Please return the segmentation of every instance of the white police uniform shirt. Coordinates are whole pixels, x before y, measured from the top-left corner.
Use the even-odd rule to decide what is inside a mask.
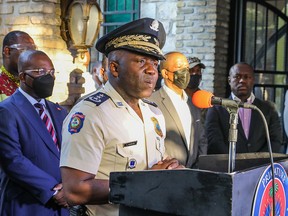
[[[166,135],[164,117],[159,109],[149,103],[139,100],[139,104],[143,117],[143,121],[115,90],[108,81],[103,88],[99,90],[93,95],[83,100],[73,107],[63,124],[63,137],[60,161],[60,166],[65,166],[77,169],[86,172],[96,174],[96,178],[101,179],[108,179],[111,171],[126,171],[130,170],[134,171],[143,170],[150,168],[156,163],[165,157],[164,139]],[[90,215],[118,215],[118,205],[106,204],[108,205],[101,205],[87,206],[90,211]]]

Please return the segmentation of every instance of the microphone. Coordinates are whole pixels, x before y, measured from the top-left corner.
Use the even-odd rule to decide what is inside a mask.
[[[213,106],[214,105],[220,105],[226,107],[232,108],[236,108],[240,107],[250,109],[254,109],[258,108],[254,105],[247,103],[242,103],[244,102],[234,100],[217,97],[216,97],[210,92],[203,90],[198,90],[193,94],[192,101],[195,106],[199,108],[208,108]]]
[[[275,184],[275,172],[273,155],[270,138],[268,125],[265,117],[261,110],[257,106],[250,104],[228,99],[224,99],[219,97],[215,97],[212,93],[204,90],[198,90],[193,94],[192,101],[195,106],[199,108],[208,108],[214,105],[220,105],[226,108],[236,108],[240,107],[245,108],[256,110],[260,115],[263,121],[265,127],[265,131],[267,142],[270,159],[272,180],[272,190],[273,204],[272,208],[273,212],[273,215],[276,215],[275,211],[276,207],[275,192],[276,191]],[[229,140],[229,163],[228,165],[229,169],[229,173],[234,172],[235,165],[236,151],[236,142]],[[238,117],[231,118],[234,113],[230,112],[230,123],[229,121],[230,126],[229,133],[231,133],[232,131],[232,135],[229,134],[229,139],[234,136],[235,137],[237,142],[237,131],[233,134],[235,128],[231,127],[233,122],[235,127],[235,121]]]

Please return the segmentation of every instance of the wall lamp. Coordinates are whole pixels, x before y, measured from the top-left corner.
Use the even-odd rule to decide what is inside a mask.
[[[99,6],[96,0],[65,0],[61,2],[61,35],[64,41],[66,42],[68,50],[70,51],[73,58],[73,64],[75,61],[75,59],[79,54],[81,59],[84,59],[86,52],[88,52],[88,48],[92,47],[94,45],[96,38],[99,33],[101,22],[103,21],[103,17]]]

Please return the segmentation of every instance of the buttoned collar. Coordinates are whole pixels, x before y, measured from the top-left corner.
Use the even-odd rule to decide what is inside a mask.
[[[188,98],[188,97],[185,91],[183,89],[182,92],[182,96],[181,96],[176,93],[166,85],[164,83],[163,88],[166,92],[171,98],[178,98],[186,102],[187,102]]]

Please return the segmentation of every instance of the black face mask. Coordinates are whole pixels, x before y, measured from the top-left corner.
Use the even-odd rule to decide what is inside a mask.
[[[190,75],[190,80],[187,87],[191,89],[197,89],[199,86],[200,82],[202,78],[202,75],[194,74],[195,75]]]
[[[185,68],[174,72],[173,75],[173,83],[178,87],[181,89],[185,89],[187,86],[189,82],[190,78],[189,70],[186,68]]]
[[[54,84],[54,79],[50,74],[42,75],[44,76],[34,77],[26,73],[28,76],[34,79],[33,82],[32,87],[28,85],[25,83],[27,86],[34,90],[34,93],[40,98],[46,98],[52,95]]]

